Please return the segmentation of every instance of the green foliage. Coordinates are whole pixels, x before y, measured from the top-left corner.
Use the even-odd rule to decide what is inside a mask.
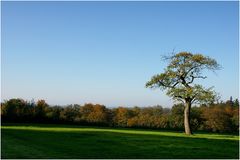
[[[76,118],[79,113],[79,109],[76,107],[72,106],[68,106],[64,108],[60,113],[59,117],[62,121],[69,122],[74,122],[75,116]]]
[[[169,117],[170,117],[169,124],[170,122],[170,128],[182,129],[181,130],[184,128],[183,120],[184,106],[183,104],[174,104],[171,110],[171,113]]]
[[[52,107],[48,107],[48,108],[46,112],[46,116],[48,121],[55,123],[59,122],[60,120],[60,113],[64,110],[60,107],[58,106],[54,106]]]
[[[146,83],[146,87],[153,88],[159,88],[163,90],[167,90],[167,95],[171,97],[175,100],[181,101],[183,102],[187,100],[192,102],[203,103],[208,103],[208,102],[212,103],[218,98],[215,93],[212,89],[212,87],[207,89],[200,85],[194,84],[194,79],[205,79],[207,76],[202,76],[203,70],[211,70],[213,71],[219,69],[220,67],[215,60],[203,55],[199,54],[194,54],[187,52],[180,52],[180,53],[164,58],[170,61],[168,66],[165,69],[165,73],[158,74],[152,77],[151,80]]]
[[[238,107],[239,109],[239,101],[240,100],[236,99],[233,104],[234,107]]]
[[[10,99],[9,101],[5,101],[5,103],[2,103],[1,106],[1,114],[2,118],[3,118],[10,122],[14,122],[18,120],[21,120],[28,121],[31,115],[32,109],[31,105],[30,105],[25,101],[22,99]]]
[[[49,105],[44,101],[46,100],[38,100],[36,106],[35,108],[34,106],[34,111],[33,109],[35,120],[38,122],[43,122],[46,118],[46,112]]]

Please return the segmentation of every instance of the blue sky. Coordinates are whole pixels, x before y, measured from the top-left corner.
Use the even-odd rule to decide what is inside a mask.
[[[207,73],[208,79],[199,82],[207,87],[215,86],[215,90],[221,94],[223,100],[229,99],[229,96],[238,97],[238,23],[238,2],[2,2],[2,100],[11,98],[38,99],[45,99],[49,104],[98,103],[111,107],[116,106],[144,106],[160,104],[165,107],[170,107],[174,102],[159,90],[153,90],[145,88],[145,83],[155,74],[162,72],[166,64],[161,61],[161,55],[176,51],[187,51],[195,53],[201,53],[216,59],[224,67],[217,74]]]

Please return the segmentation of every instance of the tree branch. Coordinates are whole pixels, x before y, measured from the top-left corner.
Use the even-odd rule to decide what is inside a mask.
[[[196,65],[192,67],[185,73],[185,78],[190,72],[191,71],[196,68],[202,66],[200,65]]]
[[[183,99],[183,97],[181,96],[174,96],[175,98],[179,98]]]
[[[188,84],[185,79],[185,77],[181,76],[180,79],[182,80],[182,84],[187,88],[191,88]]]
[[[180,102],[184,103],[183,98],[182,96],[174,96],[174,98],[177,98],[175,99],[182,101]]]
[[[171,88],[175,88],[175,86],[179,83],[178,80],[175,84],[171,85],[164,84],[162,81],[159,81],[160,85],[162,85],[164,87]]]
[[[208,77],[204,76],[195,76],[191,75],[191,79],[192,78],[190,82],[187,82],[187,84],[191,84],[194,80],[195,78],[199,78],[206,79]]]

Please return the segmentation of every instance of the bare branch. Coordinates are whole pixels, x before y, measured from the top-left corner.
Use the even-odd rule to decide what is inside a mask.
[[[176,98],[180,98],[183,99],[183,97],[178,95],[179,96],[175,95],[174,97]]]
[[[191,75],[190,78],[191,76],[191,81],[187,82],[187,84],[191,84],[193,82],[195,78],[199,78],[206,79],[208,77],[204,76],[195,76]]]

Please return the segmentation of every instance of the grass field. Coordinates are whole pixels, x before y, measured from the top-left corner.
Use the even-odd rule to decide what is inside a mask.
[[[157,131],[134,129],[118,129],[106,128],[84,127],[68,125],[48,125],[26,124],[8,125],[1,126],[1,134],[2,138],[1,145],[1,158],[73,158],[77,159],[84,158],[138,158],[136,159],[145,158],[143,159],[152,158],[189,158],[193,159],[200,158],[231,158],[238,159],[239,155],[238,151],[239,145],[239,136],[215,134],[195,134],[191,136],[187,136],[182,133],[175,132]]]

